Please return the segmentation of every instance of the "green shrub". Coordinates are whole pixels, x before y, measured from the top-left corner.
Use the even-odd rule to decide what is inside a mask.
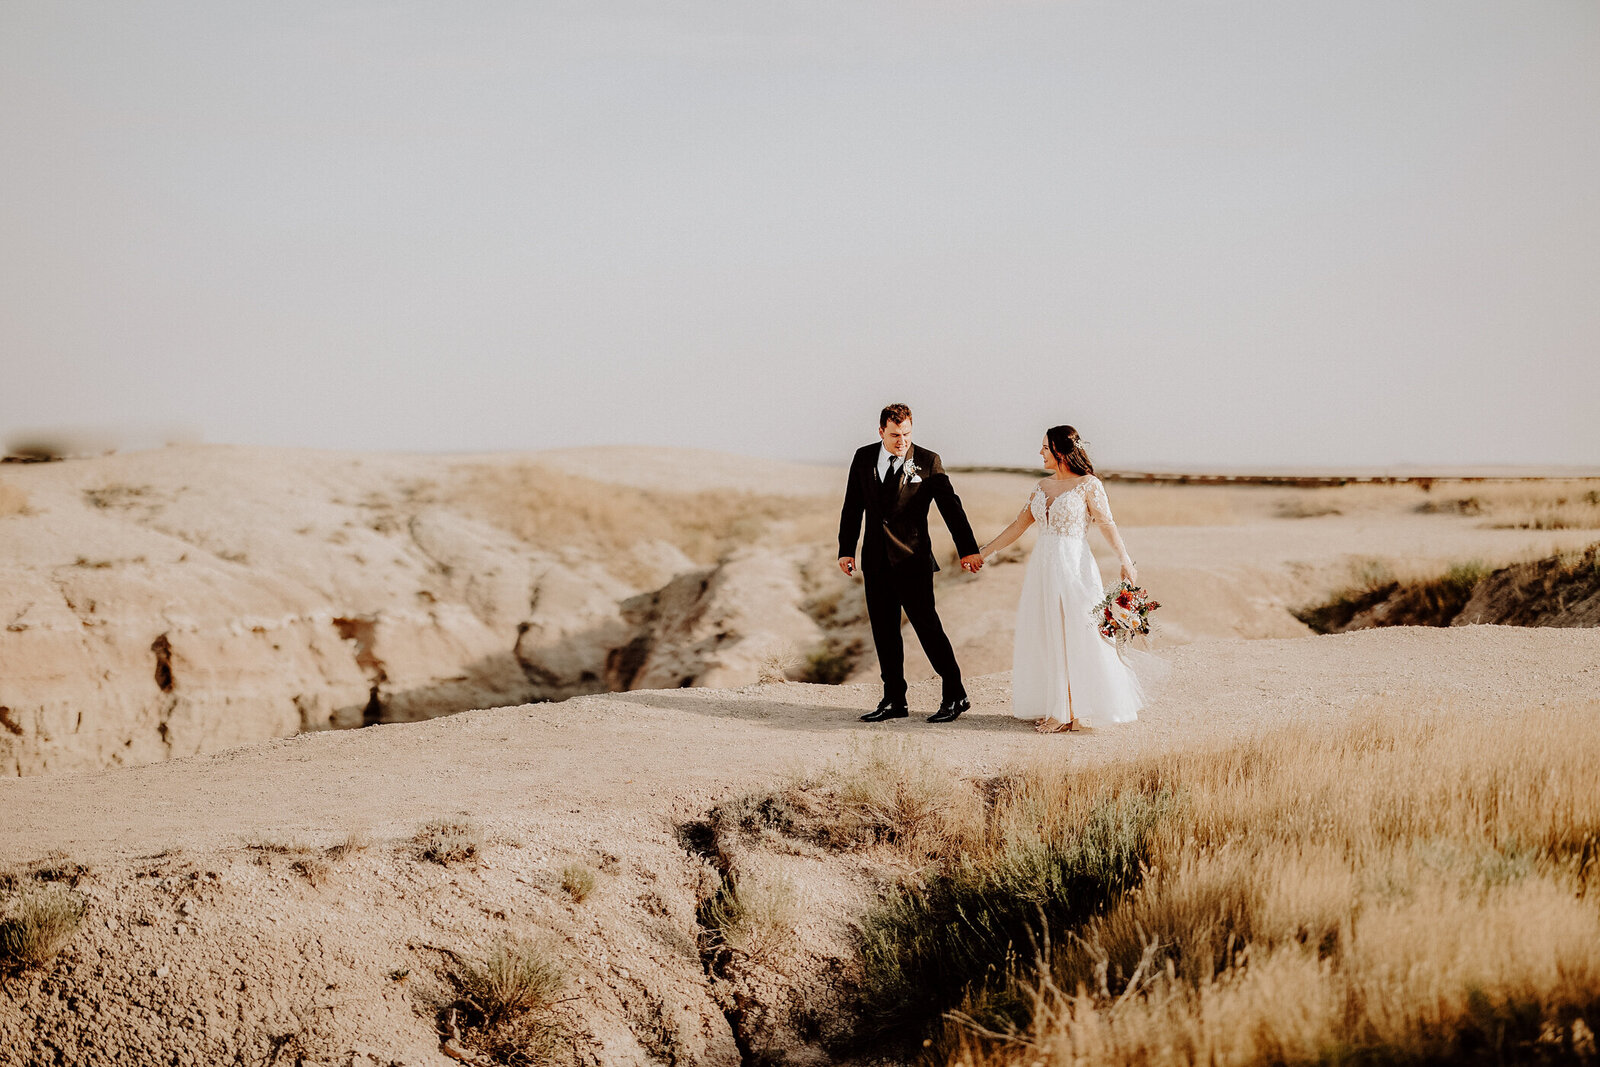
[[[1018,959],[1030,962],[1050,937],[1069,931],[1105,909],[1140,880],[1152,829],[1170,806],[1167,794],[1128,793],[1097,805],[1077,832],[1060,840],[1012,841],[992,852],[957,861],[919,886],[902,889],[864,919],[859,935],[864,968],[863,1019],[881,1037],[906,1040],[927,1033],[946,1012],[966,1003],[979,1005],[995,1022],[1022,1024],[1025,1011],[1015,986]]]

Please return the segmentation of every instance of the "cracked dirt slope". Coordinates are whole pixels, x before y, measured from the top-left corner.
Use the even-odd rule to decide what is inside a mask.
[[[574,457],[369,455],[207,446],[180,448],[6,469],[3,480],[26,491],[27,509],[0,519],[0,774],[55,773],[143,763],[312,730],[421,719],[448,712],[622,687],[607,672],[612,652],[638,636],[620,604],[685,575],[718,570],[649,535],[602,551],[561,540],[545,544],[516,536],[494,520],[501,497],[562,484],[568,511],[607,489],[562,472]],[[766,625],[745,624],[743,637],[711,652],[654,656],[691,681],[749,681],[767,628],[786,626],[804,638],[812,623],[796,613]],[[739,560],[748,583],[793,581],[790,562],[756,551]],[[789,487],[821,484],[810,468],[766,464]],[[677,455],[675,463],[715,474],[718,460]],[[724,599],[745,597],[737,582]]]
[[[1467,627],[1377,630],[1329,637],[1195,643],[1168,652],[1174,675],[1155,706],[1130,727],[1040,739],[1006,715],[1007,676],[974,679],[975,712],[942,729],[914,719],[867,729],[854,720],[875,698],[870,688],[781,684],[734,690],[649,691],[474,712],[428,722],[304,736],[135,768],[1,781],[0,863],[15,870],[56,852],[91,869],[79,886],[91,901],[85,928],[49,970],[9,982],[0,1002],[0,1063],[143,1063],[156,1047],[173,1063],[260,1062],[276,1044],[313,1062],[441,1064],[433,1017],[446,992],[449,952],[478,953],[506,932],[545,937],[570,974],[566,1011],[581,1059],[598,1064],[736,1063],[765,1041],[801,1062],[827,1059],[767,1008],[795,1004],[797,990],[822,1001],[850,978],[848,922],[870,904],[877,886],[839,856],[769,857],[797,887],[803,915],[798,951],[760,973],[709,978],[700,958],[695,910],[718,876],[683,830],[718,803],[860,753],[881,740],[904,744],[964,776],[992,773],[1015,761],[1052,760],[1069,779],[1075,766],[1166,746],[1202,746],[1288,722],[1333,722],[1378,705],[1397,715],[1439,710],[1483,720],[1487,729],[1516,729],[1516,710],[1539,704],[1576,704],[1600,713],[1600,630]],[[417,860],[404,843],[422,822],[445,816],[479,821],[489,843],[478,860],[446,868]],[[371,846],[329,865],[314,884],[282,855],[247,846],[273,843],[337,844],[354,831],[370,835]],[[561,868],[577,861],[600,871],[595,896],[578,905],[560,891]],[[914,707],[930,708],[936,694],[927,684],[913,689]]]

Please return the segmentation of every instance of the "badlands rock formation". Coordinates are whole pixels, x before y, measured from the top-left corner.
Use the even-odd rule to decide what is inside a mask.
[[[719,532],[659,519],[665,509],[695,505],[683,478],[644,496],[639,490],[570,473],[596,457],[486,458],[367,456],[219,447],[187,447],[59,463],[6,467],[0,475],[14,505],[0,522],[0,773],[29,775],[148,762],[306,731],[426,718],[439,714],[634,686],[749,682],[777,644],[807,647],[817,639],[817,626],[796,609],[763,610],[769,596],[791,606],[801,600],[790,555],[760,548],[761,530],[724,563]],[[591,522],[555,526],[550,540],[514,534],[524,498],[553,488],[565,495],[550,507],[566,515],[589,506]],[[773,482],[813,489],[832,473],[771,464]],[[648,536],[651,518],[668,534],[689,531],[711,548],[692,560],[675,543]],[[680,467],[714,471],[725,458],[678,455]],[[636,541],[612,527],[634,525],[647,533]]]
[[[833,652],[830,673],[861,683],[876,678],[860,587],[835,570],[833,536],[842,470],[671,449],[583,449],[523,455],[423,456],[190,446],[0,469],[0,775],[56,773],[153,762],[301,732],[423,719],[464,710],[632,689],[738,685],[805,669],[808,656]],[[1424,571],[1464,559],[1506,564],[1588,544],[1594,531],[1503,529],[1479,515],[1417,512],[1418,488],[1302,500],[1286,491],[1112,485],[1111,498],[1146,583],[1163,600],[1161,641],[1168,646],[1220,638],[1287,638],[1309,633],[1290,610],[1348,584],[1351,571],[1373,560]],[[948,566],[939,577],[941,611],[967,674],[1009,669],[1013,615],[1027,540],[977,577]],[[1025,500],[1032,480],[1011,474],[956,474],[956,483],[981,538],[1000,530]],[[908,642],[908,674],[924,679],[930,670],[915,641]]]

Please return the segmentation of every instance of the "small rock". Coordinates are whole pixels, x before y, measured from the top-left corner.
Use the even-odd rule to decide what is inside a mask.
[[[178,907],[178,913],[182,916],[187,917],[192,915],[194,911],[193,901],[185,899]]]
[[[154,972],[155,977],[160,978],[165,978],[170,970],[167,965],[164,964],[157,967]]]
[[[183,923],[176,924],[175,933],[181,937],[186,935],[188,931],[187,926]]]

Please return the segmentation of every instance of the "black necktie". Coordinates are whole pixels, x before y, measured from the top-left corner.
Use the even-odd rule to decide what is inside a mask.
[[[898,462],[895,458],[891,458],[884,480],[886,485],[896,480],[898,468]]]

